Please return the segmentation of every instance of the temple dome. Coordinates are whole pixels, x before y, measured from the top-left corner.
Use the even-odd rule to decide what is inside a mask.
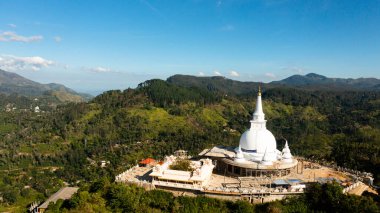
[[[270,153],[275,152],[276,150],[276,142],[275,138],[271,132],[269,130],[265,129],[256,129],[250,128],[250,129],[243,133],[240,139],[240,146],[243,151],[248,152],[264,153],[266,149]]]
[[[259,162],[263,161],[265,156],[265,164],[269,165],[269,161],[272,162],[276,161],[278,158],[281,159],[281,152],[277,150],[276,140],[272,133],[266,128],[266,123],[265,116],[262,105],[261,92],[259,87],[259,92],[257,98],[256,104],[256,108],[253,114],[253,118],[250,122],[251,124],[249,129],[245,132],[241,136],[239,144],[239,148],[243,153],[246,159],[253,161]]]

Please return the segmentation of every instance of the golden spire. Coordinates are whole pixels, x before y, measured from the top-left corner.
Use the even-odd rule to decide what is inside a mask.
[[[261,88],[259,84],[258,92],[258,96],[261,96]]]

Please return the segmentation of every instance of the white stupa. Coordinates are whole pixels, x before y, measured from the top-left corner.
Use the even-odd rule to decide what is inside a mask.
[[[243,133],[240,139],[239,146],[235,149],[236,153],[236,158],[239,162],[242,154],[246,160],[260,163],[264,165],[271,165],[278,160],[283,159],[291,162],[292,158],[289,150],[289,154],[286,154],[286,158],[282,156],[282,154],[277,148],[276,140],[272,133],[266,128],[266,124],[265,115],[263,111],[260,87],[257,98],[256,108],[253,114],[253,119],[250,121],[251,125],[249,129]]]
[[[236,152],[235,162],[239,162],[240,163],[245,162],[244,154],[243,153],[240,147],[239,146]]]
[[[265,165],[273,165],[273,160],[272,160],[270,155],[268,155],[267,150],[266,150],[264,154],[263,159],[260,163],[260,164]]]
[[[216,146],[210,149],[204,149],[198,156],[211,157],[217,160],[217,171],[226,174],[239,177],[252,177],[273,176],[282,177],[291,173],[298,164],[298,160],[292,156],[287,141],[281,152],[277,148],[276,140],[272,133],[266,128],[266,124],[265,115],[263,111],[261,92],[260,87],[257,97],[256,108],[253,114],[253,118],[250,122],[250,128],[242,134],[239,142],[239,146],[234,149],[230,147],[220,146]]]
[[[285,145],[282,151],[282,161],[286,163],[292,163],[293,161],[292,157],[288,144],[287,140],[285,144]]]

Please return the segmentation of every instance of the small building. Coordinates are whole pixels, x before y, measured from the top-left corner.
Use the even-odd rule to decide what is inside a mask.
[[[36,106],[34,109],[35,114],[36,113],[40,113],[41,111],[39,107],[40,106]]]
[[[204,159],[197,161],[190,161],[190,166],[193,171],[174,170],[169,167],[177,161],[182,159],[172,155],[165,158],[164,164],[161,165],[157,164],[149,175],[152,179],[153,184],[157,186],[162,186],[174,188],[180,188],[199,189],[207,185],[211,177],[214,166],[210,159]]]
[[[105,168],[109,163],[110,165],[110,161],[107,161],[103,160],[101,161],[100,162],[100,166],[101,168]]]
[[[279,180],[275,180],[272,182],[272,186],[275,187],[279,187],[286,188],[290,187],[291,184],[285,180],[283,179],[277,179]]]
[[[293,189],[305,188],[305,186],[304,184],[300,184],[303,182],[299,179],[279,179],[275,180],[271,183],[272,187],[277,188],[275,187],[289,188]]]
[[[144,159],[139,162],[139,166],[144,167],[153,166],[157,163],[156,162],[153,158],[147,158],[145,159]]]

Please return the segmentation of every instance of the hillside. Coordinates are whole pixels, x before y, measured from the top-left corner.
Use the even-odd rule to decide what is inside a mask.
[[[169,83],[184,87],[193,88],[198,88],[206,90],[213,92],[218,92],[223,94],[232,95],[241,95],[253,93],[257,92],[258,85],[266,85],[265,83],[255,82],[244,82],[233,80],[223,77],[219,76],[207,77],[199,77],[187,75],[175,75],[168,78],[167,81]]]
[[[380,84],[380,79],[372,78],[360,78],[356,79],[348,78],[347,79],[343,78],[331,78],[313,73],[310,73],[306,75],[294,75],[280,81],[271,82],[271,84],[277,84],[291,86],[300,87],[306,89],[317,89],[332,90],[330,89],[339,90],[379,90]]]
[[[65,182],[76,185],[91,183],[102,177],[107,177],[112,180],[114,176],[135,164],[137,160],[147,157],[160,159],[178,149],[187,149],[191,155],[195,155],[205,148],[217,145],[237,145],[242,132],[248,128],[250,119],[255,106],[255,97],[223,95],[217,90],[181,86],[165,81],[156,79],[143,82],[135,89],[107,91],[87,103],[72,103],[60,106],[50,113],[40,114],[29,112],[0,113],[0,156],[0,191],[7,195],[0,205],[0,211],[9,211],[8,204],[22,209],[30,202],[43,198],[55,191]],[[270,88],[264,83],[262,97],[268,127],[277,138],[278,147],[282,147],[284,142],[280,137],[286,137],[294,155],[323,160],[333,161],[342,166],[373,172],[378,184],[380,176],[380,93],[375,91],[313,91],[290,88]],[[111,162],[106,168],[100,168],[98,163],[103,160]]]
[[[56,98],[62,102],[79,102],[89,100],[90,96],[86,94],[77,93],[77,92],[62,85],[53,83],[47,84],[43,84],[30,80],[19,75],[15,73],[9,72],[0,69],[0,93],[6,94],[8,95],[13,93],[17,93],[18,95],[30,97],[43,96],[52,96]]]
[[[361,90],[374,91],[380,91],[380,79],[372,78],[345,79],[343,78],[330,78],[313,73],[310,73],[306,75],[294,75],[282,80],[268,83],[256,82],[243,82],[229,79],[221,76],[205,77],[200,77],[185,75],[175,75],[168,78],[167,82],[180,86],[206,89],[210,91],[218,92],[229,95],[246,95],[253,94],[257,91],[258,85],[261,85],[267,89],[274,88],[298,88],[304,90],[323,90],[346,91],[357,91]]]

